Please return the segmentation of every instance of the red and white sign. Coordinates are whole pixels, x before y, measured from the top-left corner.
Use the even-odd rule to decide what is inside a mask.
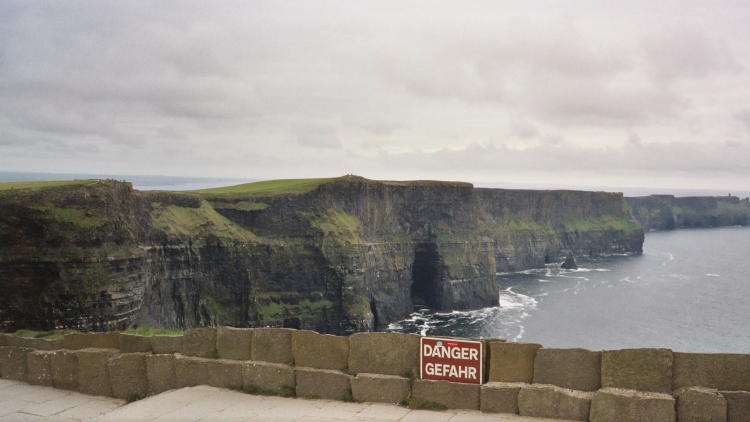
[[[478,341],[473,341],[442,338],[420,337],[420,379],[445,380],[455,382],[477,384],[482,384],[482,344]]]

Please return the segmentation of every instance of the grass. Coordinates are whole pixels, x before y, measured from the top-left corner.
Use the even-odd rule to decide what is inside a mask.
[[[214,207],[224,209],[230,209],[242,211],[253,211],[266,209],[269,205],[265,203],[261,202],[241,201],[236,202],[217,202],[213,203]]]
[[[400,402],[399,405],[409,408],[414,409],[445,410],[448,408],[444,404],[432,401],[422,400],[412,398],[410,399],[405,399]]]
[[[403,375],[402,373],[402,377],[407,378],[411,385],[418,377],[417,368],[413,368],[408,371],[406,371]]]
[[[170,329],[157,328],[145,327],[140,327],[136,328],[131,328],[122,332],[126,334],[131,334],[144,336],[161,335],[184,335],[184,330]]]
[[[145,398],[149,396],[149,394],[145,393],[132,393],[127,395],[126,400],[127,403],[131,403]]]
[[[566,231],[572,231],[581,232],[603,230],[611,230],[634,231],[642,230],[640,224],[634,220],[626,217],[619,217],[611,215],[603,215],[605,216],[595,217],[584,219],[566,221],[562,224]]]
[[[30,181],[4,182],[0,183],[0,190],[12,190],[16,189],[29,190],[34,190],[64,186],[73,186],[91,184],[98,182],[92,179],[88,179],[86,180],[76,180],[54,181]]]
[[[269,297],[266,303],[261,303],[257,310],[264,322],[275,321],[280,321],[289,316],[294,316],[302,319],[307,318],[313,318],[319,315],[323,309],[333,309],[333,303],[327,299],[323,299],[312,301],[306,298],[296,303],[288,303],[284,302],[284,298],[273,298]]]
[[[50,219],[56,222],[63,223],[72,224],[83,229],[94,229],[102,226],[108,222],[106,218],[99,217],[92,215],[91,211],[78,208],[68,207],[64,208],[53,206],[44,206],[38,205],[36,206],[32,206],[31,208],[42,212]]]
[[[204,194],[221,195],[243,194],[249,196],[274,196],[286,194],[299,194],[308,192],[313,190],[322,184],[332,181],[337,180],[337,178],[313,178],[311,179],[286,179],[263,181],[223,187],[198,190],[192,192]]]
[[[165,206],[159,203],[154,203],[154,208],[150,215],[156,227],[172,235],[184,237],[191,237],[209,234],[221,238],[252,242],[256,242],[260,240],[255,234],[222,216],[206,201],[201,201],[200,207],[192,208],[169,205]]]
[[[248,394],[261,395],[268,395],[286,397],[296,397],[296,392],[294,387],[287,386],[283,386],[277,391],[272,390],[264,389],[254,384],[245,384],[241,386],[236,386],[230,387],[231,389]]]
[[[325,214],[312,218],[311,225],[321,231],[325,237],[334,238],[338,240],[344,240],[355,244],[364,243],[359,233],[359,229],[360,223],[357,217],[344,212],[332,209],[328,209]]]
[[[38,338],[50,340],[55,340],[62,339],[65,334],[75,333],[75,330],[59,330],[39,331],[22,329],[15,332],[14,335],[20,337],[34,338]]]
[[[353,396],[353,393],[351,389],[347,389],[347,391],[342,395],[342,399],[341,400],[345,402],[355,402],[355,400]]]

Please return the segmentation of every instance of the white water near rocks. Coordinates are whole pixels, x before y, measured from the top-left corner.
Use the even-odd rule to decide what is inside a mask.
[[[425,308],[406,319],[390,325],[389,331],[470,337],[500,337],[515,341],[537,342],[549,347],[583,347],[591,349],[606,349],[636,347],[665,347],[680,351],[699,352],[735,352],[750,353],[750,227],[682,230],[647,233],[643,256],[620,256],[579,260],[580,269],[571,271],[559,269],[559,263],[544,268],[497,275],[500,291],[498,306],[467,312],[435,313]]]

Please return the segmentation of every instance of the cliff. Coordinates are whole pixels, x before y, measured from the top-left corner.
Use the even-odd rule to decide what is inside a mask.
[[[83,181],[47,184],[0,184],[0,283],[5,294],[0,297],[0,320],[5,328],[75,328],[87,330],[119,329],[136,324],[175,328],[222,324],[240,326],[283,326],[339,333],[373,329],[406,316],[418,302],[440,310],[467,309],[496,305],[499,288],[494,278],[497,272],[527,269],[562,260],[569,251],[577,256],[641,252],[644,235],[621,194],[603,192],[478,189],[467,183],[422,181],[406,182],[373,181],[351,175],[339,178],[270,181],[192,192],[138,192],[129,183],[113,181]]]
[[[669,230],[681,228],[702,228],[741,225],[750,225],[750,198],[741,199],[733,196],[717,197],[676,197],[672,195],[653,195],[641,197],[629,197],[625,199],[632,209],[634,217],[639,221],[645,230]]]

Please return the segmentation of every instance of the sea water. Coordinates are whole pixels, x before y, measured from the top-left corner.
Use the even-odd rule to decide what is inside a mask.
[[[499,337],[514,341],[537,342],[549,347],[582,347],[592,349],[606,349],[640,347],[662,347],[691,352],[737,352],[750,353],[750,227],[730,227],[726,228],[682,230],[646,233],[643,255],[617,256],[578,260],[579,270],[561,270],[558,264],[551,264],[544,268],[496,275],[500,293],[497,306],[468,312],[438,313],[422,308],[406,319],[390,325],[389,331],[469,337]]]

